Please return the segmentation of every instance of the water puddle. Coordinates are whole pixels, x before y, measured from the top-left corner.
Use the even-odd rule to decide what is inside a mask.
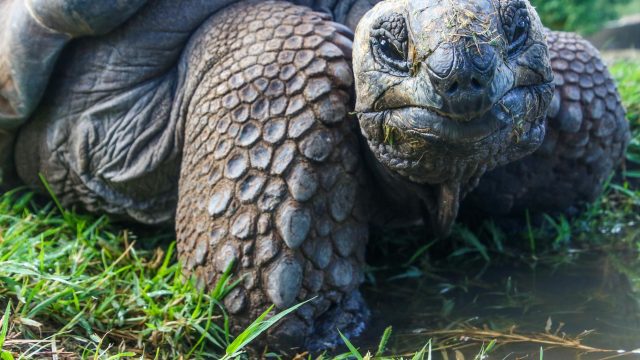
[[[410,270],[393,280],[376,273],[377,285],[365,285],[364,292],[373,312],[373,321],[366,334],[354,342],[361,348],[376,349],[385,327],[393,325],[393,334],[388,347],[394,354],[407,354],[416,351],[432,337],[442,350],[434,351],[434,359],[474,359],[483,342],[487,344],[495,338],[500,345],[485,358],[490,359],[540,359],[540,347],[544,347],[544,359],[640,359],[640,262],[635,255],[599,253],[576,253],[546,263],[538,262],[534,265],[519,260],[509,261],[501,260],[475,264],[453,264],[444,270],[438,268],[426,270],[418,277]]]

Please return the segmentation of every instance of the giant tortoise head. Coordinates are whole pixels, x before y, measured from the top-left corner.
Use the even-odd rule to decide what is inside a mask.
[[[456,215],[460,194],[467,185],[476,183],[485,171],[529,154],[541,144],[545,134],[545,115],[553,94],[553,79],[543,27],[534,9],[524,0],[475,0],[445,1],[435,0],[419,1],[392,0],[381,2],[364,16],[357,27],[353,55],[357,99],[356,110],[362,131],[375,158],[392,174],[413,183],[435,185],[440,188],[440,199],[435,216],[436,228],[446,233]]]

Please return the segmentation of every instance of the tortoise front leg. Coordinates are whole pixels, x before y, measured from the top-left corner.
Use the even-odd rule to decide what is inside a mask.
[[[212,286],[230,263],[235,262],[234,272],[245,280],[224,299],[236,332],[252,321],[273,302],[280,311],[305,300],[316,298],[270,332],[269,346],[283,349],[292,346],[328,347],[335,343],[338,328],[349,334],[357,334],[363,327],[368,312],[357,289],[363,278],[364,252],[368,234],[367,217],[361,207],[362,168],[352,121],[348,116],[352,76],[347,53],[351,44],[345,28],[304,7],[278,2],[234,5],[210,19],[191,41],[187,64],[196,73],[187,80],[195,90],[186,113],[185,146],[181,171],[176,222],[179,253],[187,269]]]

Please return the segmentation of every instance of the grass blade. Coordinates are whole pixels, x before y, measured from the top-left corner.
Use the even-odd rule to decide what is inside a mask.
[[[351,342],[338,330],[338,332],[341,338],[350,351],[353,356],[358,360],[363,360],[363,357]]]
[[[387,345],[392,332],[392,326],[388,326],[385,330],[383,334],[377,350],[375,354],[375,357],[380,357],[384,352]]]
[[[263,313],[250,325],[240,334],[236,338],[226,349],[226,353],[222,360],[233,358],[239,355],[241,350],[252,341],[284,317],[293,312],[305,304],[315,299],[315,297],[291,307],[266,320],[265,319],[275,306],[270,307]]]
[[[8,303],[2,319],[2,325],[0,329],[0,358],[3,360],[14,360],[13,356],[10,352],[2,350],[8,332],[10,315],[11,315],[11,302],[9,301]]]
[[[11,310],[11,302],[7,302],[7,306],[2,319],[2,326],[0,329],[0,349],[3,347],[8,331],[10,314]]]

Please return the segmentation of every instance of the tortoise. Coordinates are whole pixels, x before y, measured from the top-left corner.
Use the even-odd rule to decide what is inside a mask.
[[[447,237],[461,205],[488,216],[520,216],[526,208],[533,213],[574,211],[594,199],[621,160],[629,140],[629,129],[616,87],[596,49],[578,35],[546,30],[528,0],[299,0],[295,1],[169,0],[92,1],[88,0],[0,0],[0,157],[4,184],[19,183],[44,191],[40,173],[63,204],[149,225],[175,224],[178,251],[185,270],[210,287],[230,265],[243,280],[223,301],[236,329],[245,325],[272,303],[280,310],[313,298],[269,333],[269,343],[278,349],[296,346],[318,349],[335,345],[337,328],[350,337],[362,332],[370,313],[360,292],[370,225],[385,227],[422,223],[438,238]]]

